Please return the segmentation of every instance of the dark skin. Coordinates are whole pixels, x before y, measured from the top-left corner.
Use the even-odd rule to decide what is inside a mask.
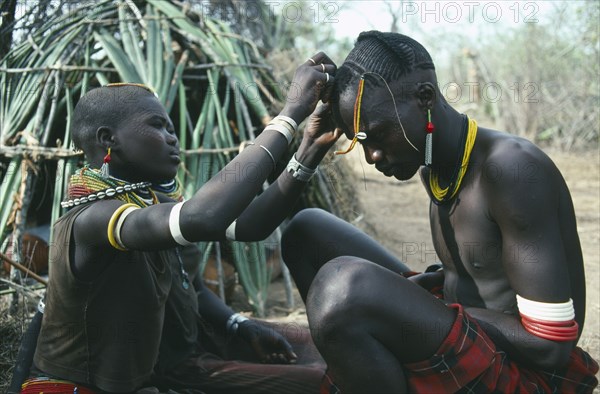
[[[514,359],[532,367],[551,370],[565,364],[576,342],[555,342],[532,335],[522,327],[515,302],[515,294],[541,302],[565,302],[573,298],[580,335],[585,317],[585,282],[582,257],[571,198],[564,180],[551,160],[532,143],[509,134],[479,127],[468,170],[456,198],[443,205],[430,204],[430,218],[434,247],[444,267],[442,272],[422,274],[406,279],[397,274],[409,270],[381,246],[346,223],[321,212],[307,212],[292,223],[284,238],[285,258],[307,303],[307,312],[315,342],[343,392],[406,392],[406,382],[401,364],[427,359],[439,348],[455,320],[455,312],[443,303],[460,303],[469,314],[478,320],[494,341]],[[440,172],[440,186],[445,187],[457,162],[463,118],[443,98],[436,87],[435,76],[431,71],[417,71],[390,85],[396,96],[397,108],[408,139],[419,151],[414,150],[403,135],[387,89],[366,84],[363,99],[361,130],[368,135],[362,143],[366,160],[385,175],[406,181],[419,172],[429,193],[429,168],[423,166],[427,109],[431,110],[435,130],[433,146],[433,169]],[[353,138],[353,110],[357,89],[353,86],[342,92],[336,114],[338,123],[348,138]],[[439,284],[444,283],[444,302],[440,301],[424,290]],[[310,254],[297,246],[307,241],[317,253]],[[309,232],[310,228],[319,228],[319,236]]]
[[[279,160],[287,148],[287,140],[278,132],[266,129],[255,141],[255,145],[245,149],[218,174],[204,185],[183,206],[180,217],[180,228],[188,241],[224,241],[226,228],[237,218],[236,240],[254,241],[263,239],[273,231],[290,211],[306,184],[296,180],[286,171],[260,196],[253,201],[272,169],[272,160],[259,145],[264,145],[272,154],[275,160]],[[173,179],[179,166],[179,143],[171,121],[163,106],[153,95],[142,94],[131,101],[130,116],[120,122],[117,128],[101,125],[97,128],[95,145],[84,151],[92,168],[99,168],[108,148],[112,150],[110,166],[111,175],[130,182],[148,181],[157,182]],[[74,241],[71,245],[74,273],[81,281],[92,281],[106,268],[97,261],[111,261],[111,257],[120,252],[110,245],[106,232],[109,220],[115,211],[123,202],[115,200],[104,200],[94,204],[78,216],[74,224]],[[170,233],[168,221],[174,202],[163,201],[163,203],[134,211],[125,221],[121,232],[123,243],[131,250],[149,251],[177,247]],[[297,69],[294,80],[302,94],[288,101],[280,114],[291,117],[299,124],[312,113],[320,99],[327,101],[333,76],[327,85],[324,72],[334,75],[336,66],[325,54],[319,53],[312,57],[317,64],[308,61]],[[333,129],[329,120],[330,107],[325,103],[314,112],[306,128],[296,157],[304,165],[315,168],[342,132]],[[251,320],[241,324],[237,334],[252,347],[263,362],[293,363],[297,356],[285,338],[257,321]],[[225,331],[226,321],[234,312],[196,279],[195,283],[199,298],[199,313],[218,330]]]

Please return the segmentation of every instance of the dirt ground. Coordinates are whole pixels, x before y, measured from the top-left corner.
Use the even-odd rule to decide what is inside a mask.
[[[357,152],[353,152],[348,159],[359,177],[358,197],[363,207],[364,220],[357,224],[392,251],[415,270],[421,270],[437,260],[431,239],[428,217],[428,197],[417,176],[406,183],[385,177],[377,172],[373,167],[367,165]],[[584,330],[578,345],[591,354],[596,360],[600,360],[600,295],[599,291],[600,267],[600,157],[598,152],[568,153],[546,150],[561,171],[571,192],[575,207],[579,234],[585,262],[587,290],[586,320]],[[306,325],[306,315],[300,298],[296,295],[296,307],[291,314],[285,314],[285,295],[281,279],[272,285],[269,304],[271,320]]]

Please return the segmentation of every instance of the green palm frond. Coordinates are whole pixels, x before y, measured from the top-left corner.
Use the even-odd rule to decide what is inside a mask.
[[[19,229],[6,226],[12,214],[18,209],[33,223],[54,222],[62,213],[58,203],[64,199],[68,178],[81,163],[82,155],[72,150],[69,127],[75,101],[91,88],[113,82],[129,82],[142,83],[154,89],[175,123],[184,157],[179,173],[187,199],[236,155],[240,144],[255,137],[282,99],[282,94],[274,83],[274,77],[254,43],[234,33],[228,24],[177,6],[173,2],[161,0],[121,1],[104,0],[96,2],[83,2],[67,12],[49,16],[47,21],[35,31],[29,31],[0,62],[0,196],[0,245],[11,231],[19,233]],[[265,263],[264,243],[235,243],[231,246],[240,280],[257,315],[264,314],[270,274]],[[44,195],[53,202],[50,210],[38,212],[18,203],[24,195],[29,195],[44,182],[50,186]],[[332,190],[325,197],[322,192],[338,185],[323,181],[309,188],[308,201],[324,201],[316,205],[326,208],[334,205],[336,191]],[[36,168],[52,162],[50,181],[35,176],[31,189],[21,188],[31,171],[22,171],[25,162]],[[208,243],[200,245],[204,256],[200,264],[202,268],[215,245]]]

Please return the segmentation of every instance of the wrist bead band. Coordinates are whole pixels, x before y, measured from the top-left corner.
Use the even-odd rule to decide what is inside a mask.
[[[292,173],[292,176],[296,179],[303,182],[308,182],[317,172],[318,168],[312,169],[300,163],[296,158],[295,152],[286,168],[287,171]]]
[[[226,332],[232,336],[236,334],[240,324],[248,320],[250,320],[249,319],[243,316],[238,313],[235,313],[231,315],[227,321],[226,326]]]
[[[170,213],[169,220],[169,227],[171,234],[173,238],[179,245],[184,246],[192,245],[193,243],[187,240],[183,235],[181,231],[180,224],[180,212],[184,202],[180,202],[175,204],[172,209]]]

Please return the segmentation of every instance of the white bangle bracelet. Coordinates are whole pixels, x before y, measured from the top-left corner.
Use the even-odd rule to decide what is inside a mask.
[[[116,224],[114,232],[114,237],[117,244],[123,249],[128,250],[128,249],[123,243],[121,237],[121,230],[127,216],[132,212],[137,209],[141,209],[138,207],[130,207],[126,209],[123,212],[120,216]]]
[[[288,143],[288,146],[293,141],[294,135],[291,130],[287,127],[281,124],[270,123],[266,126],[265,130],[273,130],[278,132],[282,134],[286,139]]]
[[[290,117],[282,115],[278,115],[273,119],[274,121],[281,120],[289,124],[292,128],[295,134],[296,131],[297,133],[298,128],[298,124]]]
[[[180,202],[175,204],[172,209],[170,213],[169,220],[169,227],[171,234],[173,238],[179,245],[184,246],[192,245],[193,243],[187,240],[183,235],[181,231],[180,224],[180,212],[184,202]]]
[[[236,240],[236,235],[235,233],[236,229],[237,219],[233,221],[226,230],[226,234],[225,232],[226,238],[227,240],[234,241]]]
[[[567,321],[575,318],[575,313],[572,299],[566,302],[558,303],[548,303],[530,300],[516,294],[517,306],[520,313],[535,319],[546,321]]]

